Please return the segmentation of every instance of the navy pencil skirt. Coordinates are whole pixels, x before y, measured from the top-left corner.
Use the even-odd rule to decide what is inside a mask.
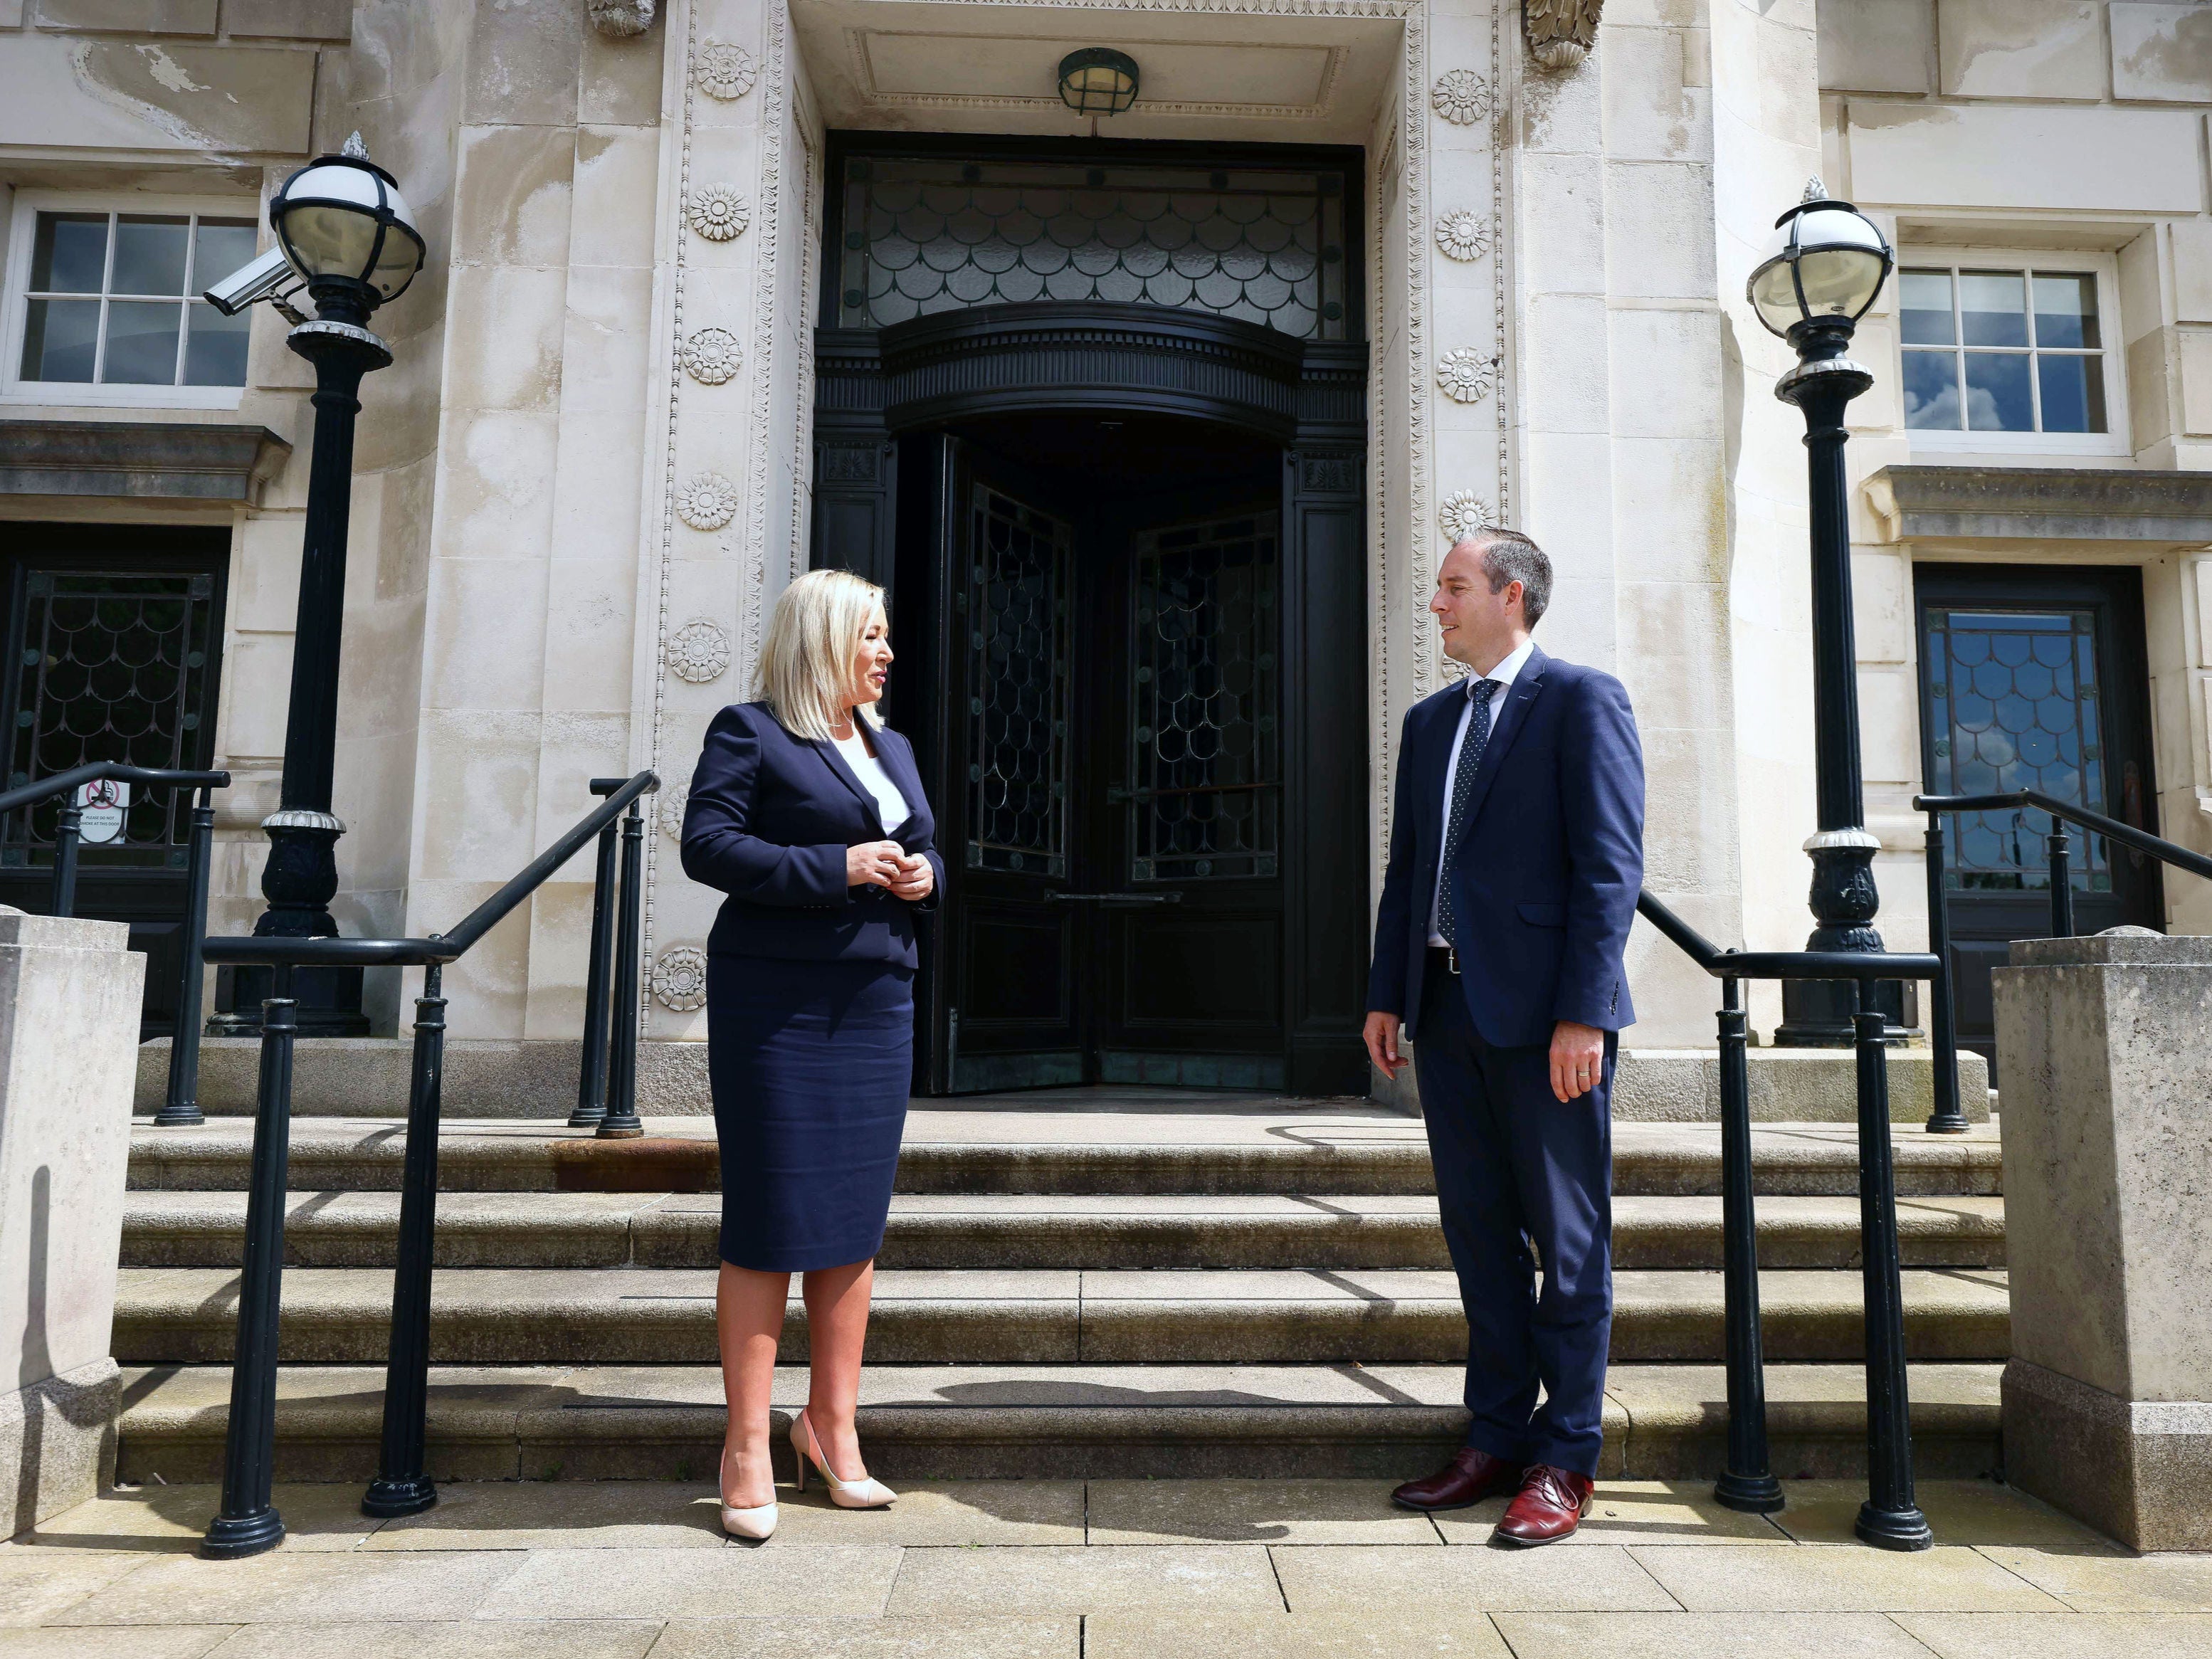
[[[885,1228],[911,1085],[914,1017],[911,969],[878,961],[808,961],[714,953],[708,968],[708,1060],[720,1152],[723,1201],[720,1254],[725,1262],[757,1271],[809,1272],[861,1262],[878,1254]]]

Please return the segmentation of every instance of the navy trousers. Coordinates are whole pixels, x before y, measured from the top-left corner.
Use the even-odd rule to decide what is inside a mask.
[[[1436,960],[1425,982],[1413,1051],[1445,1235],[1470,1331],[1465,1390],[1468,1445],[1514,1462],[1543,1462],[1595,1478],[1601,1439],[1602,1397],[1612,1313],[1609,1101],[1618,1041],[1608,1032],[1600,1086],[1562,1104],[1550,1089],[1548,1046],[1492,1047],[1478,1035],[1459,979]],[[1542,1266],[1540,1294],[1530,1244]]]

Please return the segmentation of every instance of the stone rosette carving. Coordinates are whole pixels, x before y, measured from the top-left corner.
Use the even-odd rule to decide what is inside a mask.
[[[1495,380],[1495,364],[1492,358],[1470,347],[1462,347],[1443,353],[1437,361],[1436,373],[1437,386],[1457,404],[1477,403],[1489,392]]]
[[[720,242],[732,240],[747,229],[750,216],[750,206],[746,198],[729,185],[714,184],[703,186],[692,196],[684,207],[686,219],[694,232],[708,240]]]
[[[721,102],[741,99],[752,89],[758,77],[758,64],[751,53],[741,46],[726,42],[710,42],[700,52],[694,70],[695,83],[702,93]]]
[[[677,494],[676,512],[685,524],[704,532],[723,528],[735,515],[739,503],[737,486],[724,476],[711,471],[694,476]]]
[[[657,0],[587,0],[586,11],[592,25],[604,36],[618,39],[636,36],[649,28],[656,15]]]
[[[669,669],[679,678],[690,684],[707,684],[719,678],[730,666],[732,647],[729,633],[711,619],[697,618],[685,624],[671,637],[668,653]]]
[[[685,780],[664,785],[657,795],[655,809],[659,826],[671,840],[680,842],[685,813],[688,805],[690,781]]]
[[[1472,125],[1489,116],[1492,106],[1491,86],[1484,77],[1470,70],[1456,69],[1440,75],[1432,85],[1431,106],[1445,121],[1460,125]]]
[[[1542,72],[1563,74],[1583,64],[1595,43],[1604,0],[1523,0],[1524,32],[1531,59]]]
[[[700,329],[685,340],[678,355],[683,366],[694,380],[704,385],[721,385],[735,376],[742,364],[742,349],[735,334],[719,326]]]
[[[694,1012],[705,1006],[708,964],[706,953],[695,946],[676,946],[661,952],[653,963],[650,981],[654,999],[671,1012],[681,1013]]]
[[[1445,496],[1438,504],[1437,514],[1438,526],[1448,544],[1455,545],[1461,539],[1494,522],[1491,504],[1481,495],[1471,490],[1460,490]]]
[[[1453,260],[1466,262],[1480,258],[1489,249],[1490,234],[1486,217],[1473,210],[1455,210],[1439,216],[1435,225],[1435,240],[1439,250]]]

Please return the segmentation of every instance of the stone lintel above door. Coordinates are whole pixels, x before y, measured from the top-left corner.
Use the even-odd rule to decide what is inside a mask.
[[[290,443],[258,424],[0,419],[0,495],[110,498],[141,501],[255,504],[291,453]]]
[[[1972,541],[1996,543],[2103,543],[2131,544],[2139,549],[2202,547],[2212,543],[2212,473],[2158,470],[1893,465],[1871,476],[1863,489],[1889,542]]]

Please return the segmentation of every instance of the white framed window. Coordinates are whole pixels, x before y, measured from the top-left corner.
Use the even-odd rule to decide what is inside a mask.
[[[8,245],[4,331],[0,339],[0,403],[234,409],[246,381],[250,313],[228,319],[198,296],[206,287],[253,258],[258,241],[258,205],[249,201],[18,192]]]
[[[1904,422],[1914,450],[2122,456],[2130,453],[2114,264],[2109,256],[2086,252],[2028,254],[2003,250],[1942,251],[1906,247],[1899,260],[1898,337]]]

